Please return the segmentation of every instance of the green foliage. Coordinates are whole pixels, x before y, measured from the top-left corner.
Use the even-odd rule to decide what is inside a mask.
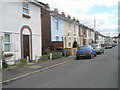
[[[4,52],[2,50],[2,65],[3,69],[5,69],[9,67],[9,66],[6,61],[5,55],[3,55]]]
[[[20,58],[20,64],[27,64],[27,59],[26,58],[22,58],[21,60]]]
[[[77,45],[77,41],[74,41],[73,44],[73,48],[76,48],[78,44]]]
[[[66,53],[66,57],[71,55],[71,50],[70,49],[66,49],[65,51]]]
[[[77,43],[77,47],[80,47],[79,43],[78,45]]]
[[[62,53],[59,51],[55,51],[53,52],[52,53],[52,59],[58,59],[62,57]]]
[[[3,69],[9,68],[7,67],[9,66],[6,61],[3,61],[2,63]]]
[[[49,55],[44,55],[40,57],[41,62],[42,61],[45,61],[49,59]]]

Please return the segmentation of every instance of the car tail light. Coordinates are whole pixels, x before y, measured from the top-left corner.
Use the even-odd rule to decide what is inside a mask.
[[[90,53],[92,51],[86,51],[86,53]]]

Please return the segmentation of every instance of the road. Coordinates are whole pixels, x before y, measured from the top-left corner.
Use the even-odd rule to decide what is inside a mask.
[[[109,49],[105,50],[105,53],[96,57],[92,59],[75,60],[75,57],[71,57],[73,60],[68,63],[64,64],[61,66],[56,67],[36,74],[13,82],[8,85],[4,86],[4,88],[118,88],[118,48],[116,47],[112,48],[114,49]]]

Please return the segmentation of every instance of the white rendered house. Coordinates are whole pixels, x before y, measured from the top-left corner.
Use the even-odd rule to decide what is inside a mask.
[[[0,2],[0,22],[1,20],[0,27],[0,37],[3,37],[3,47],[2,51],[4,51],[4,53],[9,64],[14,64],[14,60],[17,60],[21,58],[26,58],[27,56],[29,60],[34,60],[37,58],[35,57],[41,56],[41,7],[43,6],[36,1],[34,0],[17,0],[17,2],[12,2],[12,0],[11,1],[11,2],[4,1]]]

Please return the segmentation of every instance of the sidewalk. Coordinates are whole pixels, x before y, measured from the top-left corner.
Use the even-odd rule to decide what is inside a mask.
[[[6,70],[2,71],[2,82],[6,82],[5,83],[19,79],[23,77],[31,75],[36,73],[39,72],[52,68],[63,64],[68,62],[72,60],[74,60],[74,56],[70,56],[68,57],[63,57],[60,59],[55,60],[51,60],[45,61],[41,63],[29,64],[21,67],[17,67],[9,70]]]

